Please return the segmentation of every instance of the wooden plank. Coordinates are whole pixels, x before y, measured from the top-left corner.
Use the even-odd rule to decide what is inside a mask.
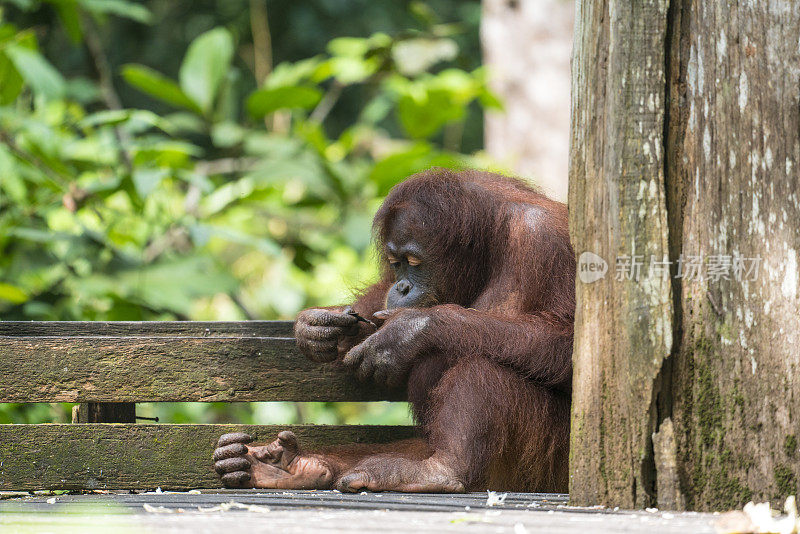
[[[291,429],[307,449],[328,445],[362,442],[373,443],[392,441],[414,436],[415,428],[407,426],[245,425],[67,424],[47,424],[25,425],[0,425],[0,490],[73,489],[181,489],[221,487],[213,470],[211,456],[218,437],[226,432],[241,431],[249,433],[259,442],[271,441],[280,430]]]
[[[293,321],[241,321],[221,322],[179,321],[144,321],[140,322],[118,321],[111,322],[91,321],[0,321],[0,336],[160,336],[219,337],[293,337]]]
[[[178,506],[172,504],[173,494],[148,494],[144,503],[141,496],[105,495],[85,495],[45,496],[0,502],[0,530],[6,527],[9,532],[157,532],[182,533],[217,532],[342,533],[362,532],[386,534],[441,534],[494,532],[501,533],[545,532],[564,534],[686,534],[715,534],[714,525],[723,521],[713,514],[617,511],[544,505],[537,498],[530,498],[524,507],[493,506],[489,509],[471,505],[448,508],[426,505],[433,495],[421,495],[419,506],[394,506],[395,496],[407,498],[407,494],[371,493],[359,497],[364,502],[329,505],[335,498],[328,493],[314,492],[316,496],[308,499],[304,506],[292,506],[293,495],[225,494],[215,501],[196,495],[185,496],[186,501]],[[231,501],[254,508],[227,510]],[[486,502],[486,492],[474,497],[474,502]]]
[[[177,492],[135,492],[123,491],[100,494],[92,493],[58,495],[56,503],[61,506],[72,505],[72,511],[77,513],[82,508],[117,505],[129,508],[131,513],[146,513],[141,506],[145,504],[170,510],[182,509],[189,511],[216,506],[233,501],[246,505],[267,506],[272,510],[300,510],[304,508],[321,508],[345,510],[378,510],[446,512],[464,512],[466,508],[475,511],[482,511],[490,508],[497,511],[563,510],[568,501],[567,494],[503,492],[506,496],[502,502],[487,503],[487,491],[449,494],[385,492],[344,493],[333,490],[225,489],[202,489],[199,493]],[[47,501],[53,497],[49,495],[28,496],[23,500],[0,500],[0,515],[14,511],[33,513],[52,513],[54,507]],[[607,513],[611,510],[583,509],[584,514]]]
[[[260,337],[17,337],[0,337],[0,402],[97,402],[220,401],[348,401],[405,400],[405,391],[380,389],[370,383],[361,384],[349,373],[333,364],[318,364],[310,361],[297,350],[293,339]]]

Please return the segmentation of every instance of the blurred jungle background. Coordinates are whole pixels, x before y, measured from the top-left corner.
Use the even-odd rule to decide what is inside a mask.
[[[291,319],[302,308],[348,302],[353,293],[377,277],[369,229],[372,215],[390,188],[410,174],[431,166],[487,168],[524,174],[563,200],[566,192],[566,159],[572,4],[561,0],[544,1],[535,12],[514,2],[325,0],[293,2],[242,0],[17,0],[0,2],[0,320],[212,320]],[[137,414],[166,422],[321,423],[403,424],[410,421],[406,405],[382,403],[268,403],[234,404],[138,404]],[[68,421],[71,405],[0,404],[0,423]],[[546,40],[541,54],[508,39]]]

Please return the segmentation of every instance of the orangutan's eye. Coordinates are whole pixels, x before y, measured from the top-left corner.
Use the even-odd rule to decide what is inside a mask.
[[[422,260],[414,256],[409,255],[407,258],[408,264],[411,266],[417,266],[421,264]]]

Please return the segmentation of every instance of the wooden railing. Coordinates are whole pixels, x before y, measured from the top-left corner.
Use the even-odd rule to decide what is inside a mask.
[[[295,348],[291,322],[270,321],[224,322],[0,322],[0,403],[67,402],[81,403],[73,415],[73,424],[26,424],[0,425],[0,490],[53,489],[183,489],[220,486],[210,461],[215,442],[222,433],[243,429],[259,440],[271,440],[280,429],[292,429],[306,447],[355,442],[383,442],[413,436],[413,427],[384,426],[135,424],[135,402],[349,401],[404,400],[403,391],[388,391],[360,382],[334,364],[316,364],[303,357]]]

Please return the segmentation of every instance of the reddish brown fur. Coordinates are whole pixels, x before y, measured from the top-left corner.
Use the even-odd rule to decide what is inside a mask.
[[[566,490],[572,340],[575,300],[574,286],[575,260],[569,241],[567,207],[546,198],[519,180],[479,171],[456,172],[436,169],[418,174],[395,187],[376,215],[375,228],[379,244],[389,238],[393,220],[401,210],[412,210],[420,240],[442,269],[438,279],[445,282],[443,305],[435,306],[438,328],[433,328],[440,354],[419,363],[411,373],[407,388],[417,416],[436,449],[439,441],[457,449],[467,445],[473,450],[461,450],[455,455],[466,460],[468,489]],[[370,291],[353,307],[368,314],[384,307]],[[377,293],[384,292],[394,279],[384,258],[384,279]],[[426,371],[430,368],[450,368],[443,374]],[[464,439],[488,434],[485,439]]]
[[[411,232],[415,241],[423,244],[435,271],[436,303],[430,308],[404,310],[401,314],[423,316],[430,321],[422,333],[425,351],[414,358],[407,381],[408,395],[424,438],[390,445],[337,447],[312,455],[330,469],[334,487],[349,490],[459,491],[468,490],[566,491],[570,401],[575,262],[568,236],[566,207],[541,195],[519,180],[485,172],[433,169],[417,174],[394,188],[376,215],[374,227],[379,249],[398,232]],[[395,281],[387,260],[383,257],[383,278],[352,305],[359,314],[367,317],[384,307],[385,294]],[[339,346],[340,356],[372,332],[361,322],[359,334]]]

